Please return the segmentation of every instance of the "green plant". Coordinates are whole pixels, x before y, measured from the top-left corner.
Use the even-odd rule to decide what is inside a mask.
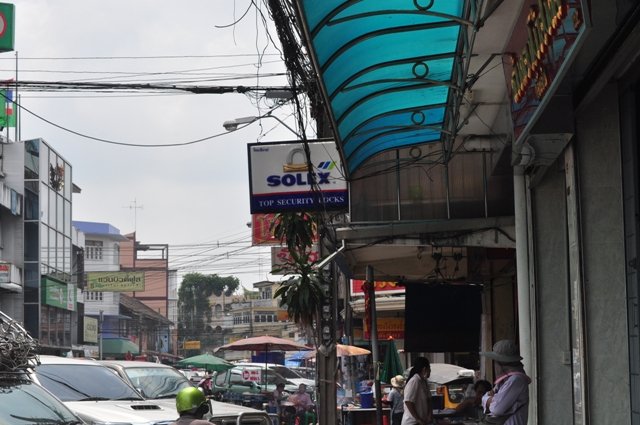
[[[288,248],[289,258],[282,267],[283,272],[292,277],[282,283],[273,296],[279,299],[281,307],[286,307],[289,317],[297,324],[306,331],[307,335],[313,335],[317,346],[318,335],[313,331],[325,297],[322,287],[324,283],[322,276],[314,267],[315,262],[311,260],[312,246],[317,234],[317,220],[314,215],[304,212],[290,212],[277,214],[269,230]]]

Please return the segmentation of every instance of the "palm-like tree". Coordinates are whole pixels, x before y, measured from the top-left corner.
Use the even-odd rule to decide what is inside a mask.
[[[317,233],[317,221],[314,215],[304,212],[289,212],[277,214],[270,228],[273,235],[286,245],[290,255],[290,259],[282,268],[286,274],[291,276],[288,280],[284,281],[275,293],[275,297],[280,299],[280,305],[286,307],[289,317],[304,330],[309,336],[313,336],[316,347],[319,339],[317,332],[313,331],[316,320],[319,316],[325,297],[323,286],[322,275],[314,269],[314,262],[310,260],[311,249],[314,238]]]

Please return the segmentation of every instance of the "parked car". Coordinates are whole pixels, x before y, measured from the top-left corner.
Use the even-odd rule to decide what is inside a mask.
[[[288,367],[283,365],[278,364],[266,363],[268,364],[260,363],[247,363],[243,362],[241,363],[236,363],[236,366],[243,367],[249,367],[266,368],[275,372],[281,376],[288,381],[296,385],[305,384],[309,390],[313,391],[316,384],[314,379],[309,379],[301,375],[295,371]]]
[[[281,382],[285,383],[285,391],[291,393],[295,392],[299,386],[289,381],[274,371],[267,369],[265,374],[264,366],[261,368],[253,366],[236,366],[224,372],[214,372],[213,379],[213,391],[215,396],[220,400],[237,404],[241,404],[257,408],[261,408],[276,388],[277,383]]]
[[[170,366],[157,363],[134,361],[115,361],[110,360],[99,362],[111,369],[130,385],[137,389],[146,399],[150,399],[175,410],[175,397],[180,390],[193,385],[181,372]],[[242,413],[246,414],[253,413],[264,413],[256,409],[211,400],[209,412],[205,418],[207,419],[223,417],[236,416]]]
[[[32,369],[31,378],[43,386],[61,400],[64,404],[81,418],[91,424],[109,424],[164,425],[175,421],[178,417],[175,407],[171,408],[151,400],[147,401],[132,387],[123,380],[112,370],[94,360],[90,360],[41,355],[39,364]]]
[[[56,397],[47,390],[31,380],[26,372],[0,372],[0,424],[7,425],[54,424],[59,425],[80,425],[85,423]]]
[[[293,367],[289,366],[288,367],[302,377],[307,379],[314,380],[315,382],[316,372],[315,368],[309,367],[303,367],[297,366]]]
[[[126,381],[129,385],[133,387],[146,399],[158,400],[159,399],[169,399],[173,400],[179,391],[184,388],[194,386],[185,376],[175,369],[169,366],[163,364],[140,361],[126,361],[106,360],[98,362],[115,371],[121,379]]]

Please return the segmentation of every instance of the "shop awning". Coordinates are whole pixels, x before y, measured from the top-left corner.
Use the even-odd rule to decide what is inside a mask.
[[[102,344],[102,349],[103,355],[109,355],[126,354],[128,350],[135,355],[139,353],[138,345],[127,339],[115,338],[110,338],[108,339],[103,339]]]
[[[383,151],[433,142],[449,142],[456,130],[459,106],[462,99],[473,37],[473,29],[478,17],[477,2],[469,0],[398,0],[394,1],[372,0],[297,0],[314,66],[318,72],[325,100],[329,110],[347,171],[351,174],[369,159]]]

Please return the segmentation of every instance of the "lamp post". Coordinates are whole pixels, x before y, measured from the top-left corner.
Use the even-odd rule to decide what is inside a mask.
[[[272,118],[276,120],[298,137],[298,133],[292,128],[279,118],[273,115],[267,114],[262,116],[253,116],[237,118],[232,120],[225,121],[222,126],[228,131],[233,131],[237,130],[239,126],[246,126],[264,118]]]

